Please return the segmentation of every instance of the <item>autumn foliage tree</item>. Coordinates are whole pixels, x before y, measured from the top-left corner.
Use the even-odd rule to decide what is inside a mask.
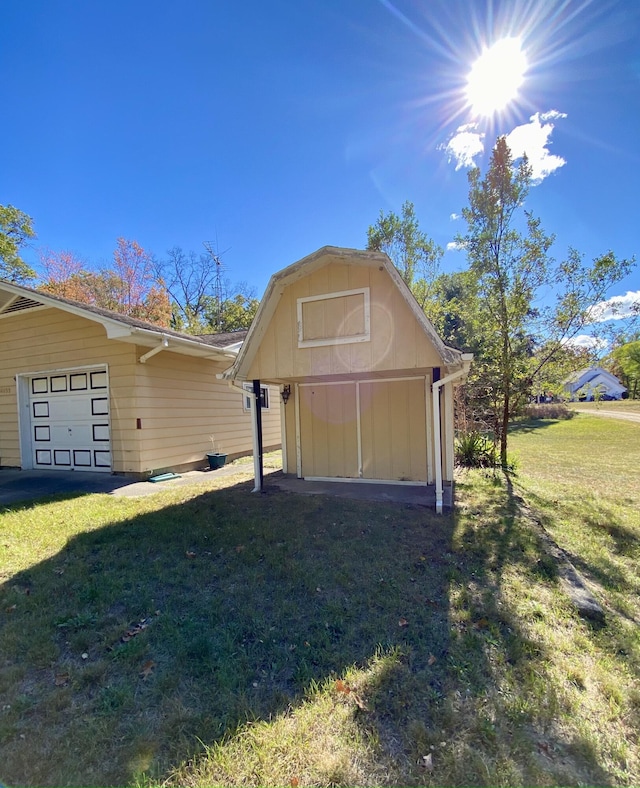
[[[40,259],[45,273],[44,282],[39,288],[55,295],[113,311],[166,327],[171,323],[171,305],[168,295],[161,282],[156,280],[152,256],[135,241],[118,238],[113,252],[113,266],[95,270],[89,269],[85,263],[71,252],[45,252]]]

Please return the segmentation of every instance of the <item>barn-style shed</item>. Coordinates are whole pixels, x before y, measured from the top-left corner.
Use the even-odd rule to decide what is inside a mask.
[[[119,314],[6,282],[0,282],[0,466],[27,469],[76,470],[122,473],[144,478],[158,471],[183,470],[206,465],[205,453],[212,450],[209,435],[214,435],[217,446],[231,458],[253,451],[252,421],[247,396],[216,377],[234,361],[244,334],[189,336]],[[264,446],[275,448],[281,443],[279,394],[275,388],[270,399],[268,388],[264,393]]]
[[[444,345],[389,258],[383,253],[331,247],[325,247],[272,276],[253,324],[233,366],[224,375],[239,384],[249,382],[257,389],[266,383],[279,385],[282,402],[284,472],[304,479],[435,486],[437,510],[442,511],[444,489],[454,478],[453,389],[465,380],[472,357]],[[260,429],[260,404],[256,408],[256,428]]]

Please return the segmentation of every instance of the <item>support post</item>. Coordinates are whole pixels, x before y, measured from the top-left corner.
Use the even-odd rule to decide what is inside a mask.
[[[263,489],[264,474],[263,463],[263,441],[262,418],[262,404],[260,379],[253,379],[253,390],[255,406],[255,419],[257,443],[257,467],[256,486],[261,492]]]

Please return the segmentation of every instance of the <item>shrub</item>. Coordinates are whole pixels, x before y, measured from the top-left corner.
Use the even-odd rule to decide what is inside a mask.
[[[492,441],[481,433],[476,431],[461,434],[456,440],[455,449],[455,459],[458,464],[465,467],[494,467],[498,464],[499,459],[496,447]]]
[[[524,414],[527,418],[536,419],[548,419],[561,420],[570,419],[575,415],[573,410],[569,409],[564,403],[550,403],[546,404],[529,404],[524,409]]]

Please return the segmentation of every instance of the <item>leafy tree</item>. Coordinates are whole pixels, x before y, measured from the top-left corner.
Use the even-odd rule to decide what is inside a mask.
[[[406,200],[402,206],[400,217],[392,211],[385,215],[381,210],[377,222],[367,229],[367,249],[384,252],[388,255],[423,308],[431,300],[431,285],[437,273],[442,251],[427,235],[420,230],[413,203]]]
[[[635,400],[640,394],[640,338],[635,340],[622,343],[611,352],[611,360],[613,364],[610,363],[611,371],[618,375],[627,389],[630,397]]]
[[[22,259],[19,255],[20,250],[28,240],[35,237],[31,217],[11,205],[5,206],[0,206],[0,278],[18,283],[24,283],[36,277],[36,272],[28,265]]]
[[[248,329],[257,312],[259,300],[252,296],[238,291],[236,294],[223,300],[218,311],[211,302],[212,310],[210,320],[210,326],[217,332],[231,332],[242,329]]]
[[[555,237],[545,234],[538,219],[523,207],[531,185],[531,169],[525,157],[515,166],[505,138],[497,139],[484,180],[476,168],[469,172],[469,204],[462,213],[468,229],[455,240],[467,251],[472,284],[469,288],[465,305],[468,337],[473,334],[476,354],[473,376],[477,396],[490,411],[503,465],[507,465],[508,426],[510,418],[531,392],[545,367],[560,354],[567,341],[591,322],[589,307],[604,299],[609,288],[631,270],[634,260],[617,260],[611,251],[585,266],[579,253],[571,249],[566,260],[558,264],[548,255]],[[539,295],[550,285],[556,298],[551,306],[540,309],[533,307]]]
[[[163,326],[169,327],[171,316],[170,301],[164,288],[155,280],[152,257],[136,242],[118,237],[113,256],[113,267],[94,271],[87,268],[85,263],[70,252],[47,252],[41,257],[46,279],[40,288],[53,294],[103,308]]]
[[[58,252],[50,250],[43,250],[40,254],[40,259],[44,274],[40,288],[54,295],[85,303],[94,303],[86,279],[88,274],[87,263],[72,252],[65,250]]]

